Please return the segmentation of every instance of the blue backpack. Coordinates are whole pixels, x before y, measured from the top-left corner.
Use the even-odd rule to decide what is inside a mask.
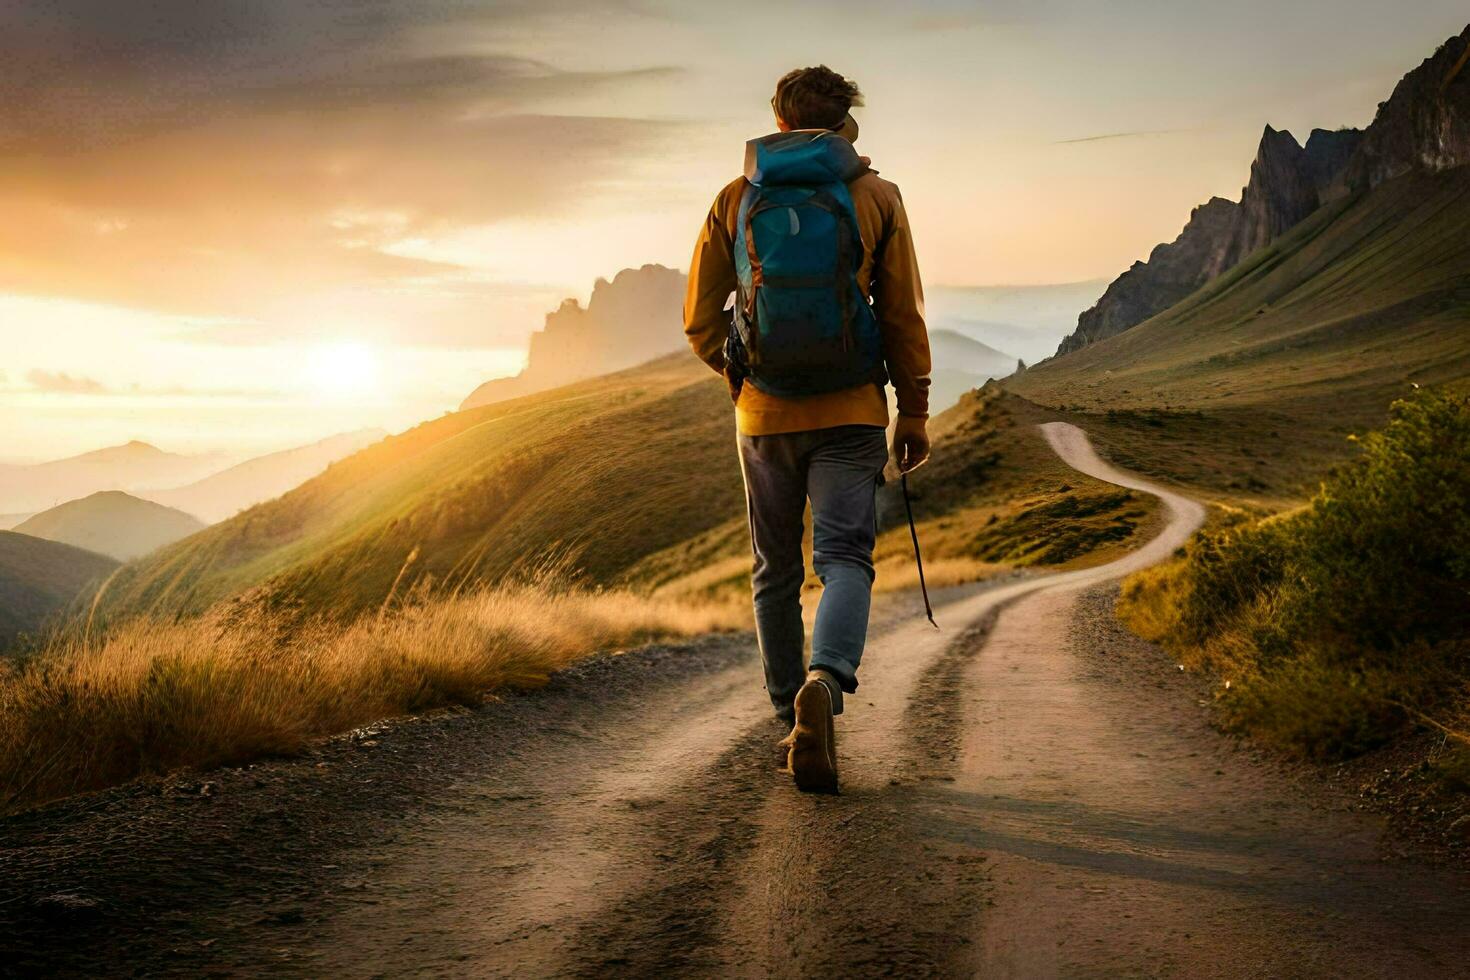
[[[856,280],[864,250],[847,182],[867,171],[850,142],[832,132],[793,131],[754,140],[747,145],[746,188],[739,207],[734,249],[737,286],[733,322],[726,346],[726,360],[736,378],[749,381],[761,391],[786,398],[813,395],[887,381],[877,319]]]

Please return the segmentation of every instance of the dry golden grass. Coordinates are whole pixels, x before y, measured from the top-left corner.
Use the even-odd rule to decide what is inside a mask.
[[[476,704],[496,688],[528,688],[543,684],[551,673],[594,651],[667,638],[744,627],[749,617],[747,603],[687,603],[606,591],[557,591],[520,584],[409,606],[388,616],[366,618],[346,626],[319,623],[286,627],[262,613],[170,623],[134,620],[99,638],[58,639],[40,657],[0,674],[0,811],[186,766],[209,767],[299,751],[308,741],[382,718],[441,706]]]
[[[926,560],[924,568],[926,584],[930,590],[976,582],[1010,571],[1011,566],[999,565],[968,558],[940,557]],[[895,556],[878,561],[875,566],[874,592],[889,593],[919,588],[918,570],[911,553],[908,556]]]

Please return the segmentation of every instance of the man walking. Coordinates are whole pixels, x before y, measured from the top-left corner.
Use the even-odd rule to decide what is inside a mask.
[[[744,174],[717,195],[694,250],[684,311],[686,335],[697,356],[726,377],[734,399],[754,556],[752,584],[757,632],[769,695],[778,716],[793,727],[781,744],[798,788],[835,793],[837,777],[833,716],[843,711],[843,694],[854,692],[868,624],[876,527],[875,495],[888,459],[886,382],[893,383],[898,411],[892,451],[905,473],[926,461],[930,358],[919,275],[906,214],[896,185],[880,178],[852,146],[859,129],[849,110],[863,101],[858,86],[826,66],[793,70],[778,82],[772,103],[779,132],[747,143]],[[804,665],[800,591],[805,575],[802,547],[804,509],[809,499],[813,517],[813,565],[824,586],[814,624],[809,671]]]

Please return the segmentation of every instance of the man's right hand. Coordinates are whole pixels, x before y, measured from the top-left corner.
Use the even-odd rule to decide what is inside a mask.
[[[930,453],[930,442],[926,428],[927,419],[900,415],[895,425],[892,448],[894,457],[900,472],[905,473],[912,471],[928,460]]]

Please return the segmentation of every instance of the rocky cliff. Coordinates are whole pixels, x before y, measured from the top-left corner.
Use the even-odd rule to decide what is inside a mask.
[[[1434,172],[1470,163],[1470,63],[1470,25],[1459,36],[1448,39],[1434,54],[1400,81],[1387,101],[1381,104],[1348,168],[1348,181],[1353,190],[1365,190],[1413,169]]]
[[[546,316],[543,329],[531,335],[525,369],[515,377],[496,379],[482,384],[460,405],[461,410],[487,405],[633,366],[684,346],[682,327],[682,304],[686,277],[681,272],[657,264],[620,271],[612,280],[598,279],[585,309],[576,299],[568,299]]]
[[[1187,296],[1226,266],[1226,252],[1235,234],[1240,205],[1218,196],[1195,208],[1180,235],[1172,242],[1155,246],[1147,261],[1137,262],[1109,285],[1099,301],[1079,317],[1077,329],[1062,341],[1057,353],[1064,354],[1123,331]]]
[[[1313,130],[1304,147],[1288,132],[1266,126],[1238,205],[1218,197],[1197,208],[1177,240],[1155,248],[1146,262],[1137,262],[1110,285],[1096,304],[1079,316],[1077,329],[1062,341],[1057,354],[1065,354],[1124,331],[1163,311],[1292,227],[1324,204],[1411,170],[1438,171],[1470,162],[1470,29],[1444,43],[1434,55],[1404,77],[1366,130]]]

